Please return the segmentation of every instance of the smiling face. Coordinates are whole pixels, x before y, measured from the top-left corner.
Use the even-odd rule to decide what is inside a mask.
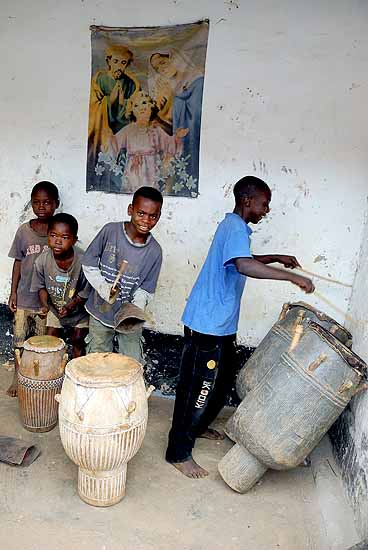
[[[247,203],[248,206],[246,215],[245,221],[255,224],[259,223],[270,211],[269,205],[271,200],[271,194],[267,193],[263,191],[258,191],[251,197],[244,197],[244,199]]]
[[[177,70],[170,60],[169,56],[156,53],[151,56],[150,63],[154,70],[158,73],[168,78],[172,78],[177,74]]]
[[[138,196],[134,202],[134,204],[130,204],[128,208],[128,213],[131,218],[130,223],[136,235],[140,237],[148,236],[149,232],[152,230],[159,220],[161,213],[161,205],[160,203],[144,197]]]
[[[75,244],[77,240],[77,236],[74,235],[69,225],[70,224],[57,222],[52,224],[49,228],[48,233],[48,244],[53,253],[55,257],[60,258],[67,257],[70,253],[74,244]]]
[[[31,198],[31,202],[33,211],[37,218],[43,221],[45,221],[52,217],[58,205],[56,200],[44,189],[40,189],[34,193]]]

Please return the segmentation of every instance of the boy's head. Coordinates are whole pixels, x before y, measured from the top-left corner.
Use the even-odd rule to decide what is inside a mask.
[[[254,176],[245,176],[236,183],[233,190],[235,201],[235,210],[246,222],[257,223],[269,212],[269,204],[271,200],[272,193],[268,185],[262,180]]]
[[[106,53],[106,62],[108,66],[110,72],[112,76],[115,80],[120,80],[123,76],[126,70],[132,61],[133,57],[133,53],[125,46],[116,44],[111,46],[107,48]]]
[[[72,215],[65,213],[58,213],[50,219],[48,230],[48,245],[53,252],[54,256],[59,257],[67,256],[71,249],[78,239],[78,222]]]
[[[52,183],[48,181],[39,181],[33,188],[31,194],[31,202],[34,213],[40,220],[47,220],[54,215],[55,210],[59,207],[59,193],[57,187]]]
[[[138,189],[133,196],[132,202],[128,207],[128,214],[131,218],[130,222],[134,227],[138,234],[143,235],[148,235],[148,234],[158,222],[161,214],[161,210],[163,202],[163,196],[157,189],[147,186],[145,186]]]

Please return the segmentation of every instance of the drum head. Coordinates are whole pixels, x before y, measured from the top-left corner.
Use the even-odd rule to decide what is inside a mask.
[[[320,321],[324,321],[330,323],[335,326],[339,328],[340,330],[346,334],[347,339],[352,339],[352,334],[343,326],[335,320],[326,314],[319,310],[309,304],[302,301],[297,302],[289,304],[289,310],[295,307],[304,309],[313,313]]]
[[[56,352],[62,350],[65,346],[65,342],[61,339],[57,337],[53,336],[43,335],[45,336],[34,336],[30,338],[24,342],[24,349],[30,351],[42,353]]]
[[[141,364],[133,358],[116,353],[89,353],[91,354],[71,360],[66,367],[65,374],[76,384],[88,387],[100,388],[115,387],[132,384],[143,373],[143,368]]]

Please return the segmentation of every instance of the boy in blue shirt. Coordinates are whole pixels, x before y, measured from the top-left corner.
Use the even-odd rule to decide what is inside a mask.
[[[223,439],[222,435],[209,427],[224,405],[228,393],[235,379],[236,369],[235,346],[241,299],[247,276],[259,279],[284,280],[289,281],[308,293],[315,289],[311,280],[291,272],[276,269],[266,264],[278,262],[287,268],[294,268],[300,265],[295,257],[287,255],[252,255],[250,251],[250,236],[252,232],[247,223],[257,224],[269,211],[271,191],[264,181],[252,176],[245,176],[234,185],[235,207],[233,213],[228,213],[218,227],[203,267],[189,297],[183,316],[185,343],[182,357],[173,418],[166,455],[166,460],[174,465],[181,473],[191,478],[205,477],[209,473],[193,460],[192,451],[196,438]]]

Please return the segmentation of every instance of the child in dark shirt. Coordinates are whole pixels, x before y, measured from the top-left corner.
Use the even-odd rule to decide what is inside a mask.
[[[74,246],[78,238],[78,222],[71,214],[59,213],[50,220],[48,232],[48,241],[49,249],[44,251],[37,260],[34,267],[31,290],[38,292],[41,305],[41,313],[46,317],[47,334],[59,337],[63,336],[63,328],[72,328],[71,337],[73,349],[73,357],[78,357],[85,354],[85,347],[84,340],[88,332],[88,315],[84,308],[84,304],[90,292],[90,288],[82,270],[81,259],[83,252]]]
[[[8,256],[14,259],[11,286],[11,291],[8,303],[10,309],[14,316],[14,338],[13,342],[14,350],[19,349],[22,353],[24,341],[32,335],[44,335],[46,328],[46,320],[39,316],[40,304],[37,292],[31,292],[30,287],[34,263],[39,255],[47,248],[47,236],[48,224],[50,219],[59,205],[59,195],[57,187],[49,181],[41,181],[34,186],[31,193],[31,202],[33,211],[36,217],[21,225],[17,231]],[[13,398],[17,395],[17,362],[15,358],[15,369],[13,381],[6,393]]]

